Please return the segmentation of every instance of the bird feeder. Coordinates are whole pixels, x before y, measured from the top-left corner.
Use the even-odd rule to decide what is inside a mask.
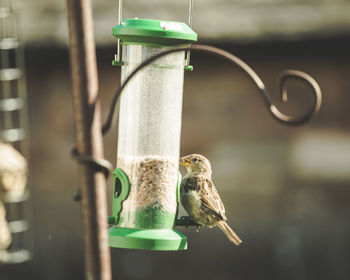
[[[125,89],[120,101],[117,161],[117,168],[114,173],[113,208],[112,212],[114,225],[109,229],[109,243],[111,247],[140,249],[163,250],[183,250],[187,248],[186,236],[173,229],[176,217],[179,200],[179,189],[180,177],[178,169],[180,142],[183,84],[185,63],[185,52],[177,52],[158,59],[138,73]],[[121,59],[114,61],[114,65],[121,65],[121,81],[123,82],[134,69],[146,59],[169,48],[187,46],[197,40],[197,35],[186,23],[169,21],[141,19],[134,18],[125,20],[113,28],[113,35],[119,39],[122,49]]]
[[[292,78],[300,80],[308,84],[314,92],[313,108],[301,116],[291,116],[283,114],[272,102],[263,83],[256,73],[247,64],[231,53],[211,46],[190,45],[197,41],[197,35],[191,28],[192,1],[190,1],[189,18],[189,26],[182,22],[142,19],[126,19],[113,28],[113,34],[118,40],[118,49],[113,65],[121,66],[121,85],[114,97],[108,120],[104,128],[105,133],[110,127],[115,105],[120,95],[117,167],[112,175],[114,181],[112,215],[109,219],[109,243],[111,247],[135,249],[158,250],[187,250],[187,238],[174,229],[174,225],[196,225],[191,219],[177,220],[177,213],[179,202],[179,188],[181,176],[178,170],[179,160],[183,86],[184,70],[193,70],[189,63],[189,49],[209,53],[225,59],[242,70],[254,83],[263,96],[267,109],[275,119],[285,124],[296,125],[305,123],[319,111],[322,99],[321,91],[316,81],[306,73],[296,70],[284,71],[280,76],[280,90],[282,101],[287,102],[286,80]],[[121,17],[121,1],[119,1],[119,20]]]
[[[28,262],[31,258],[32,252],[32,226],[30,222],[31,218],[30,187],[27,181],[29,156],[28,149],[29,145],[27,119],[28,121],[28,109],[24,67],[23,63],[24,53],[23,45],[21,41],[21,26],[20,22],[23,15],[23,11],[15,1],[2,1],[0,9],[1,10],[0,17],[2,27],[0,31],[0,148],[0,265]]]

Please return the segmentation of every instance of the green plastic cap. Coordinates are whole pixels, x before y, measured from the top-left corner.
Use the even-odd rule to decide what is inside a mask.
[[[166,251],[172,251],[187,250],[187,237],[177,231],[173,229],[140,229],[122,228],[114,226],[109,229],[109,246],[111,247],[129,249],[149,250]]]
[[[180,22],[156,20],[142,19],[135,18],[133,19],[126,19],[119,25],[113,27],[112,32],[113,35],[121,40],[122,44],[139,44],[150,45],[169,46],[190,44],[197,41],[197,35],[187,24]]]

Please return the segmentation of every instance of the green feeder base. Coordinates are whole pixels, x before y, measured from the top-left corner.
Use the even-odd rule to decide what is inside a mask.
[[[123,228],[114,226],[109,229],[109,246],[111,247],[131,249],[150,250],[168,251],[187,250],[187,237],[175,230],[171,229],[143,229]]]

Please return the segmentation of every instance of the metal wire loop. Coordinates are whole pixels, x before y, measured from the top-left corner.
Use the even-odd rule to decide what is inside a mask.
[[[123,83],[117,90],[112,100],[111,105],[107,119],[102,129],[103,134],[106,134],[111,127],[116,104],[123,90],[128,83],[135,75],[139,71],[157,59],[164,56],[172,53],[191,50],[191,51],[195,51],[207,53],[223,58],[229,62],[239,67],[239,69],[251,79],[263,96],[266,106],[268,110],[274,118],[284,124],[293,125],[299,125],[304,123],[311,119],[320,109],[322,100],[322,96],[320,88],[316,81],[309,75],[303,72],[296,70],[288,70],[283,72],[279,77],[280,85],[280,91],[282,100],[287,101],[287,92],[285,88],[285,83],[287,79],[294,78],[298,79],[303,82],[305,82],[311,87],[314,97],[314,102],[311,108],[304,114],[300,116],[289,116],[282,113],[277,108],[272,102],[263,82],[251,67],[234,55],[224,50],[214,47],[206,45],[201,45],[197,44],[186,48],[176,48],[167,50],[154,55],[148,58],[132,71]]]
[[[113,166],[112,165],[108,160],[104,159],[93,158],[93,157],[86,155],[81,155],[77,150],[77,148],[73,148],[71,152],[72,158],[78,162],[79,163],[86,163],[93,164],[98,170],[99,171],[103,172],[107,179],[111,170],[113,170]]]
[[[107,179],[109,175],[113,168],[112,164],[107,160],[106,159],[102,159],[94,158],[88,155],[80,155],[76,147],[74,147],[71,151],[71,155],[73,159],[77,161],[79,163],[84,163],[93,164],[97,169],[97,171],[102,171]],[[81,199],[81,188],[77,189],[73,195],[73,199],[76,201],[80,201]]]

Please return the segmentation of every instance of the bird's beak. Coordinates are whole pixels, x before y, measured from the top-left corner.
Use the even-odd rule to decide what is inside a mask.
[[[187,157],[183,157],[181,158],[180,159],[180,165],[188,167],[186,166],[190,166],[191,162],[190,159],[186,158]]]

